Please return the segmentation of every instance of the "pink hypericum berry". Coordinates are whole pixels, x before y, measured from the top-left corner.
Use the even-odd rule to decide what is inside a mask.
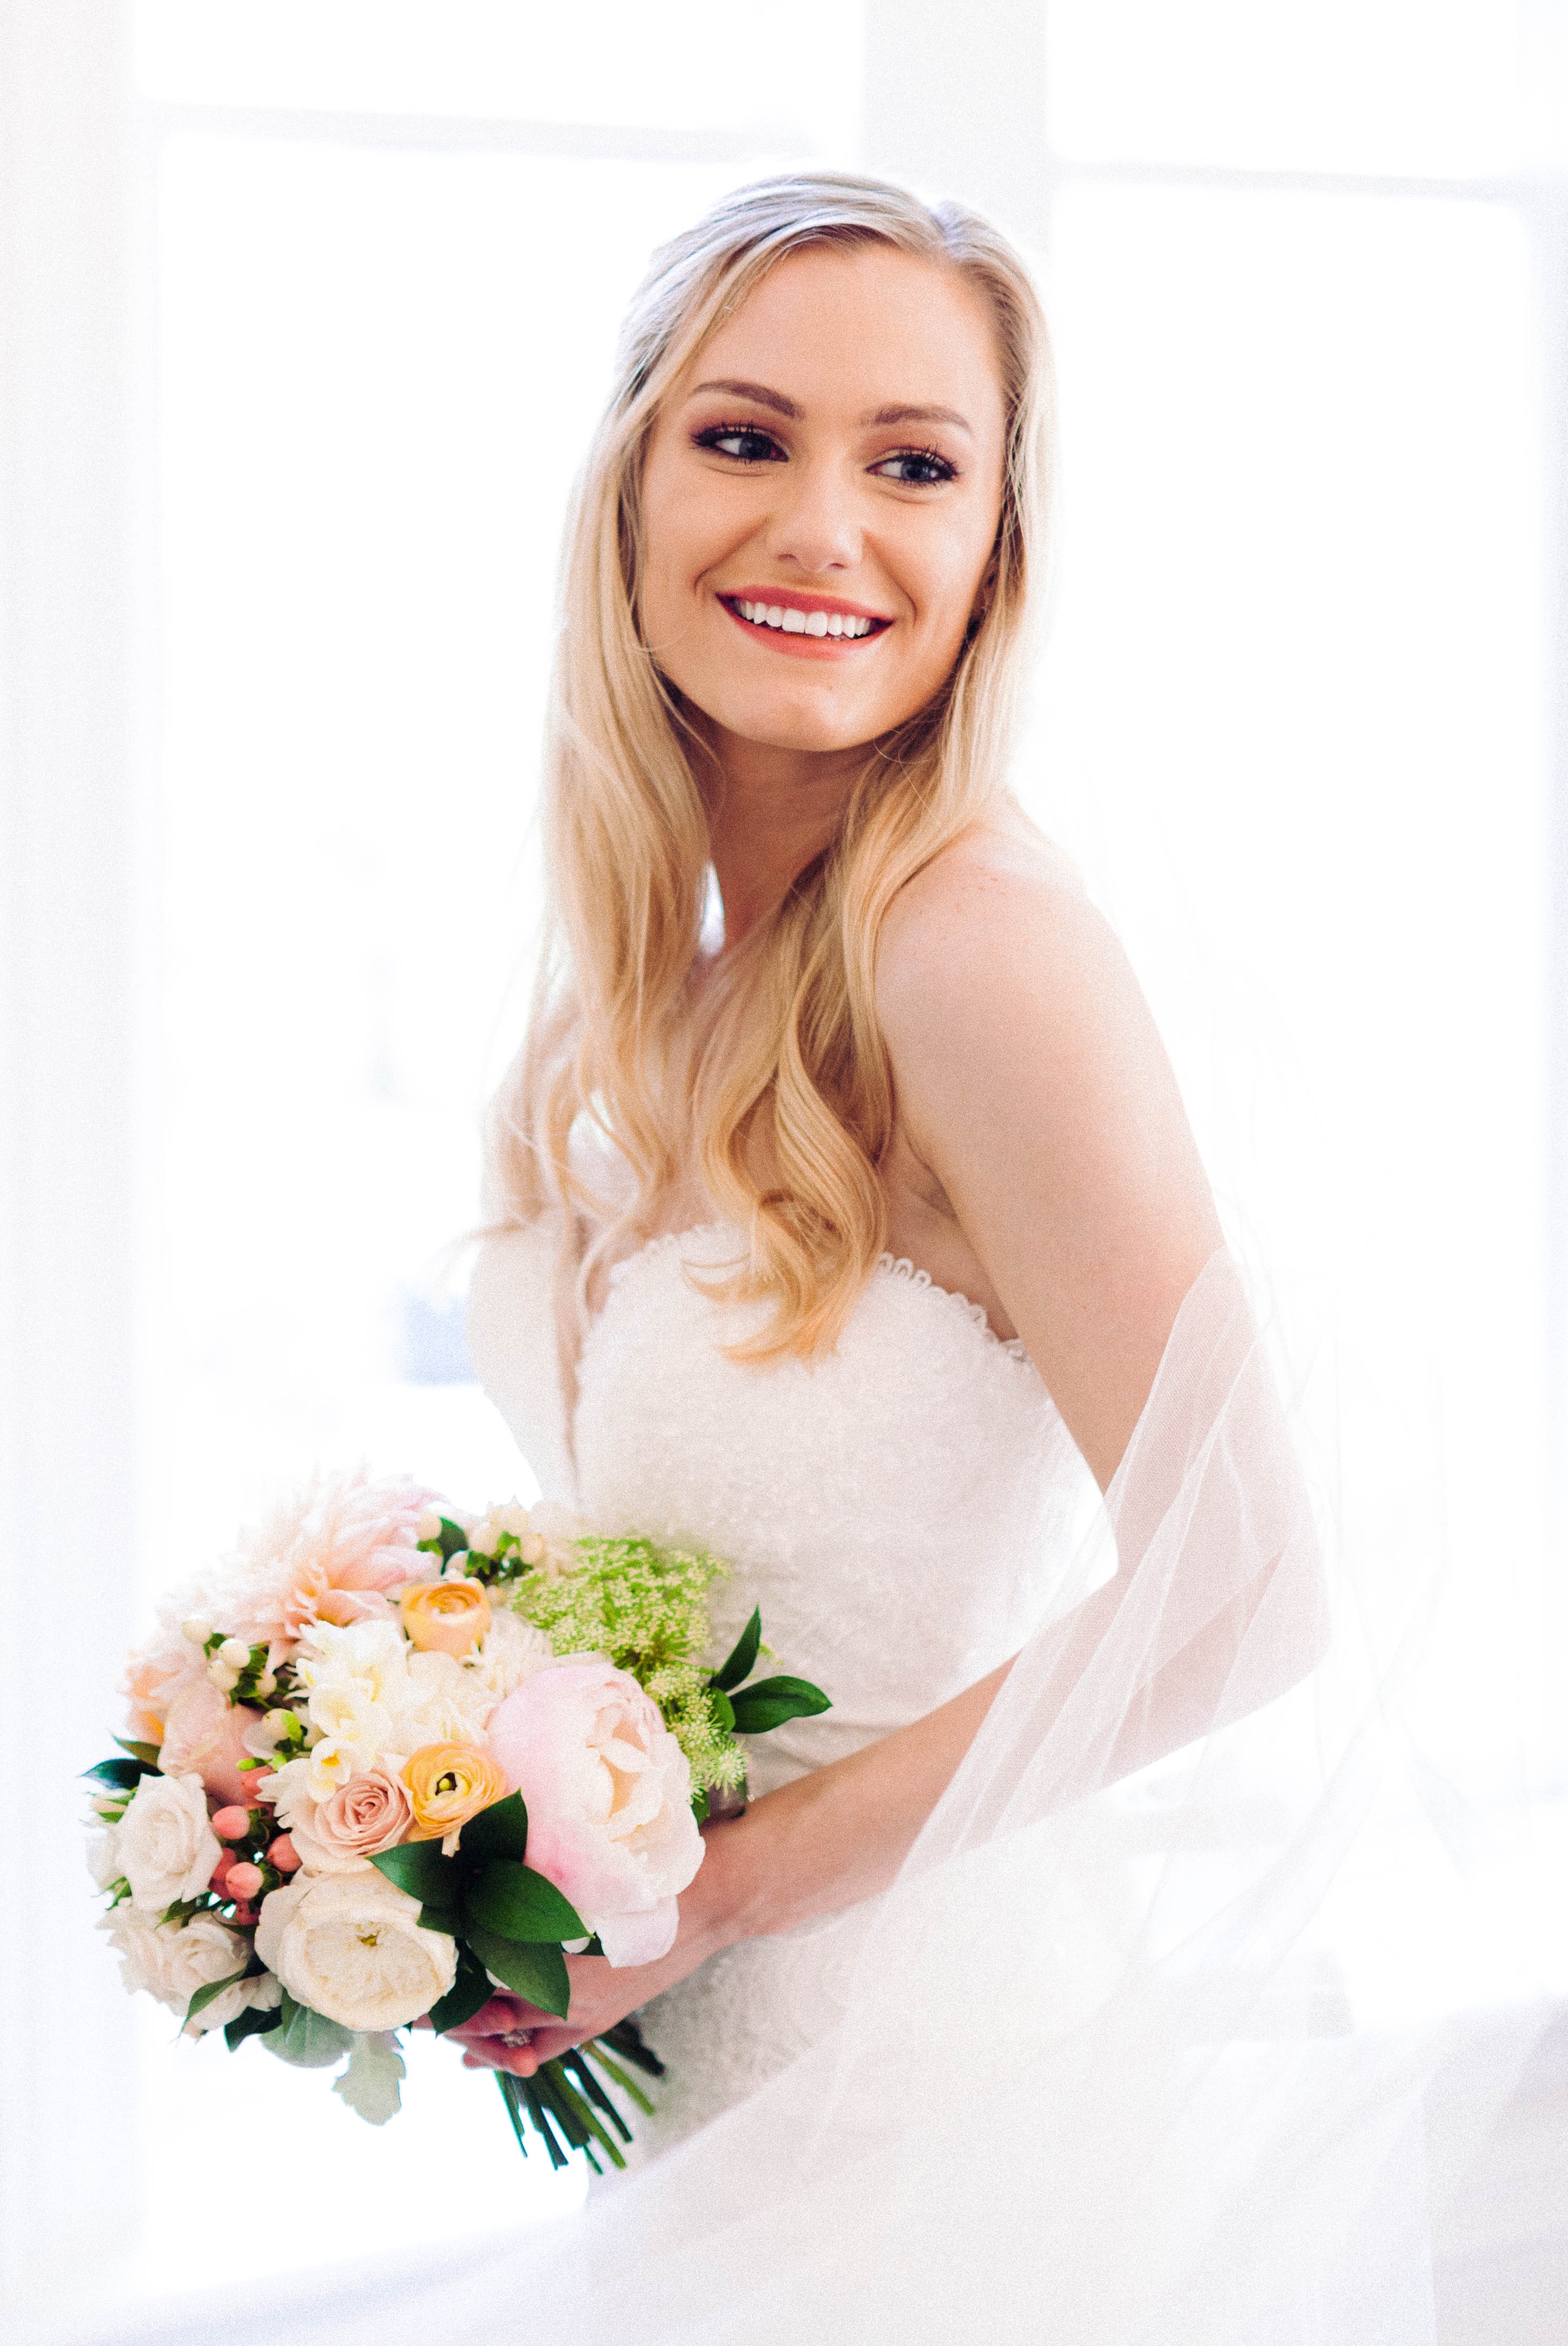
[[[249,1829],[249,1813],[245,1808],[230,1804],[217,1810],[211,1818],[212,1830],[221,1839],[228,1841],[242,1840],[248,1833]]]
[[[210,1879],[210,1886],[216,1888],[222,1886],[236,1862],[235,1852],[226,1847],[221,1852],[214,1867]]]
[[[229,1895],[246,1901],[252,1899],[264,1887],[264,1878],[259,1867],[248,1862],[235,1863],[229,1871],[225,1886]]]
[[[258,1921],[259,1909],[250,1904],[242,1904],[236,1907],[233,1918],[235,1923],[239,1926],[246,1927],[252,1925]]]
[[[268,1860],[278,1872],[286,1875],[299,1869],[301,1861],[290,1835],[286,1833],[278,1837],[270,1846],[267,1851]]]

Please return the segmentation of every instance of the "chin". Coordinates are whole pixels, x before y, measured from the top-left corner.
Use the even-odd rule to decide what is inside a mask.
[[[763,748],[806,753],[830,753],[854,748],[874,738],[877,728],[860,714],[809,702],[774,700],[762,707],[753,706],[720,715],[726,729]]]

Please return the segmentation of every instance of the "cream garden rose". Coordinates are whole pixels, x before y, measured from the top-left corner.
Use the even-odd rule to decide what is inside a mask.
[[[138,1912],[161,1915],[171,1904],[199,1896],[206,1890],[223,1848],[211,1828],[202,1778],[194,1772],[177,1776],[144,1775],[115,1832],[113,1853],[117,1871],[130,1884],[133,1906]]]
[[[249,1954],[246,1939],[209,1914],[196,1915],[184,1924],[161,1923],[149,1915],[121,1907],[102,1919],[99,1926],[121,1959],[127,1991],[144,1990],[183,2016],[194,1994],[200,1988],[244,1969]],[[277,1981],[265,1977],[239,1981],[207,2005],[189,2025],[196,2034],[227,2024],[252,2004],[269,2008],[280,2000]]]
[[[456,1965],[455,1942],[444,1933],[420,1927],[420,1903],[373,1870],[300,1880],[270,1893],[262,1902],[256,1934],[256,1952],[296,2001],[358,2033],[384,2031],[408,2024],[426,2012],[453,1985]]]

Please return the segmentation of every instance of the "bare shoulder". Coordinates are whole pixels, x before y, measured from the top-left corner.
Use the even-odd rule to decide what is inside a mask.
[[[1057,1026],[1095,1010],[1114,1015],[1142,997],[1113,930],[1090,899],[1079,871],[1064,851],[1009,809],[997,821],[972,829],[923,869],[900,893],[889,910],[878,944],[877,1007],[884,1035],[896,1058],[934,1027],[949,1034],[978,1025],[1000,1041],[1021,1016],[1030,1025]]]

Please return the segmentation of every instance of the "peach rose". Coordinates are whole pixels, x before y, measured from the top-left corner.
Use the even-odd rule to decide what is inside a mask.
[[[491,1611],[487,1595],[481,1583],[456,1578],[413,1584],[404,1589],[401,1600],[402,1626],[409,1641],[419,1650],[444,1652],[461,1659],[484,1640],[490,1627]]]
[[[254,1771],[239,1772],[239,1761],[251,1754],[245,1737],[260,1724],[261,1713],[244,1705],[230,1704],[226,1695],[203,1676],[190,1678],[178,1689],[168,1711],[159,1765],[167,1775],[199,1772],[207,1790],[224,1802],[248,1806],[254,1796]]]
[[[308,1872],[320,1873],[357,1871],[373,1856],[405,1840],[414,1821],[413,1803],[406,1785],[384,1768],[377,1767],[351,1778],[317,1807],[308,1821],[301,1820],[292,1828],[299,1858]]]
[[[476,1746],[450,1742],[427,1745],[413,1753],[402,1771],[412,1800],[414,1824],[410,1840],[442,1839],[446,1855],[456,1851],[461,1827],[507,1793],[506,1777],[496,1760]]]

